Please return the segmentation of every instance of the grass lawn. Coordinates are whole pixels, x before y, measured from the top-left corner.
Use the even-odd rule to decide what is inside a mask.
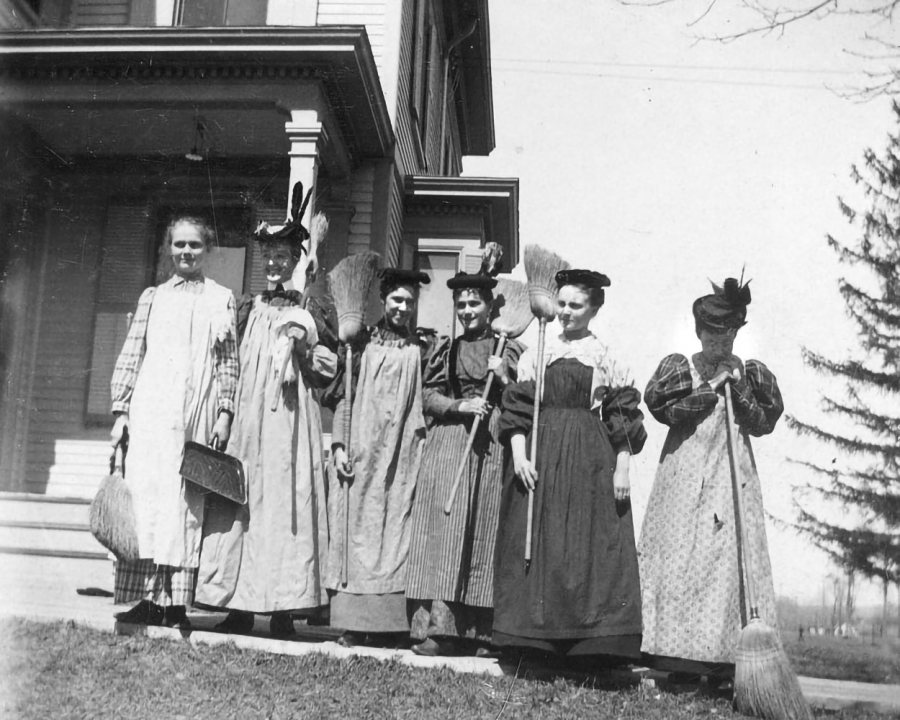
[[[897,638],[877,639],[875,644],[864,638],[844,638],[828,636],[806,636],[803,641],[785,639],[785,647],[797,674],[815,677],[875,683],[900,684],[900,642]]]
[[[194,647],[187,643],[134,637],[119,637],[66,623],[47,624],[11,619],[0,621],[0,718],[185,718],[292,718],[340,720],[375,718],[538,718],[545,720],[580,717],[673,720],[692,718],[738,718],[727,699],[692,693],[674,695],[640,683],[629,687],[603,686],[602,677],[591,681],[565,679],[539,680],[525,676],[493,677],[458,674],[449,670],[426,670],[364,658],[342,660],[315,654],[298,658],[244,650],[232,646]],[[858,711],[819,716],[848,720],[884,720],[882,715]]]

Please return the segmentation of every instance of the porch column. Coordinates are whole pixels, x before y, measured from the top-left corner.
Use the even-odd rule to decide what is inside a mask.
[[[321,148],[325,141],[325,131],[323,125],[319,120],[317,111],[312,110],[291,111],[292,120],[284,124],[290,143],[290,172],[288,188],[288,202],[286,215],[290,213],[291,196],[295,184],[300,181],[303,185],[304,196],[316,183]],[[305,263],[301,263],[295,270],[293,281],[298,290],[305,287]],[[315,211],[315,190],[304,215],[304,223],[308,229],[310,221]]]

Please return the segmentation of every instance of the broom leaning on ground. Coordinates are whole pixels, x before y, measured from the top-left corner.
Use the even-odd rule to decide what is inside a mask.
[[[813,720],[812,712],[802,693],[797,679],[776,632],[760,619],[755,595],[754,559],[750,557],[751,549],[747,539],[740,478],[738,477],[737,442],[733,429],[734,415],[730,382],[724,382],[728,448],[738,530],[738,541],[742,548],[739,557],[742,561],[739,571],[744,573],[747,599],[750,609],[749,621],[740,634],[736,658],[734,689],[734,706],[743,714],[773,720]]]
[[[349,444],[350,440],[352,401],[352,344],[364,329],[364,317],[368,299],[381,257],[376,253],[367,251],[346,257],[328,274],[328,282],[338,318],[338,335],[345,348],[345,390],[342,422],[348,460],[351,456]],[[352,469],[346,474],[339,472],[343,488],[343,523],[341,565],[341,584],[346,587],[348,579],[349,486],[353,479]]]
[[[535,392],[530,453],[530,460],[536,469],[538,427],[543,379],[543,358],[547,322],[553,320],[556,315],[555,295],[557,291],[556,275],[560,270],[569,269],[569,264],[559,256],[537,245],[527,245],[524,249],[523,258],[525,270],[528,280],[528,288],[531,312],[539,322],[539,329],[535,379]],[[534,491],[529,489],[528,496],[525,554],[524,559],[527,572],[531,562],[533,523]]]
[[[533,319],[527,286],[518,280],[498,279],[494,304],[495,317],[491,321],[491,329],[499,335],[494,355],[501,356],[508,339],[514,339],[523,334]],[[468,461],[481,420],[479,416],[474,419],[460,463],[450,492],[443,508],[446,515],[450,514],[463,473]],[[482,396],[484,402],[488,399],[495,373],[490,372]]]

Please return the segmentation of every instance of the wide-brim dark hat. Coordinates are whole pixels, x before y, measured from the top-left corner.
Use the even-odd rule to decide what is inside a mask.
[[[401,268],[382,268],[378,273],[381,280],[381,286],[382,290],[407,285],[418,287],[422,285],[430,283],[430,278],[426,273],[421,271]]]
[[[588,288],[601,289],[611,286],[611,281],[607,275],[591,270],[585,269],[567,269],[557,272],[555,278],[558,286],[569,285],[582,285]]]
[[[737,329],[746,324],[747,307],[751,301],[749,282],[742,284],[735,278],[727,278],[721,287],[713,283],[713,293],[696,299],[693,304],[692,310],[696,321],[701,324],[712,329]]]
[[[473,273],[471,274],[460,271],[446,282],[447,287],[452,290],[470,289],[489,290],[495,288],[497,284],[497,279],[486,274],[480,273]]]

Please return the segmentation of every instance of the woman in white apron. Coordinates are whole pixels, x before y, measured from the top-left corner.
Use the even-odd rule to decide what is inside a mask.
[[[749,438],[771,434],[784,406],[774,374],[758,360],[741,361],[732,351],[738,329],[744,325],[750,290],[731,278],[719,289],[694,301],[693,310],[701,351],[690,356],[672,354],[663,359],[647,387],[643,398],[654,418],[669,427],[644,519],[639,548],[643,611],[643,651],[651,656],[645,660],[660,670],[673,671],[687,681],[704,674],[716,684],[732,676],[738,639],[746,620],[744,587],[738,563],[738,543],[727,435],[723,385],[731,381],[737,446],[736,462],[743,485],[744,523],[753,559],[754,580],[761,617],[769,626],[776,626],[775,598],[765,528],[763,499]]]
[[[434,333],[409,330],[420,284],[429,282],[429,277],[421,272],[388,268],[382,271],[381,295],[385,317],[369,330],[353,357],[360,357],[359,368],[353,368],[354,389],[353,398],[342,397],[343,371],[333,384],[338,393],[332,444],[337,476],[352,468],[356,478],[349,484],[349,522],[344,527],[343,512],[345,487],[337,477],[330,479],[329,508],[331,535],[326,586],[331,592],[331,625],[347,630],[338,641],[346,647],[366,641],[377,643],[410,632],[406,604],[407,563],[410,542],[411,512],[425,430],[422,405],[422,367],[434,346]],[[346,402],[352,402],[350,438],[344,438],[341,420]],[[341,579],[345,529],[348,561],[346,585]]]
[[[238,372],[234,299],[231,291],[203,276],[203,266],[214,239],[213,231],[200,219],[181,216],[166,228],[164,262],[173,262],[174,275],[163,284],[143,291],[111,381],[112,411],[117,416],[111,435],[114,446],[127,437],[126,482],[132,494],[140,556],[138,561],[119,561],[116,568],[115,603],[139,601],[132,609],[115,615],[120,622],[186,627],[186,606],[193,602],[204,510],[204,494],[179,475],[185,441],[192,440],[206,444],[214,438],[223,447],[229,438]]]
[[[292,279],[310,234],[297,219],[275,230],[264,224],[254,233],[264,262],[268,290],[241,300],[238,311],[241,369],[230,452],[242,461],[248,486],[248,503],[240,507],[227,500],[215,498],[208,509],[198,578],[197,603],[230,610],[229,615],[218,627],[233,632],[249,632],[254,626],[254,613],[268,615],[271,634],[283,637],[294,633],[292,615],[317,616],[328,602],[322,575],[328,544],[328,531],[321,419],[314,389],[328,384],[335,377],[337,357],[326,344],[337,339],[316,304],[307,305]]]

